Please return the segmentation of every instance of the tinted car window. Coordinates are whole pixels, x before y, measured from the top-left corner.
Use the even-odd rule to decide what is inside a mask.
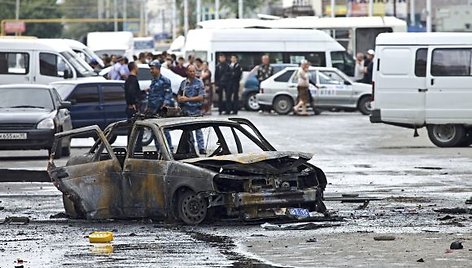
[[[274,79],[274,81],[279,82],[288,82],[290,78],[293,74],[296,71],[294,70],[289,70],[287,71]]]
[[[125,100],[124,89],[122,85],[103,85],[102,88],[103,99],[105,103],[108,102],[122,102]]]
[[[471,49],[469,48],[459,49],[434,49],[432,55],[432,59],[431,74],[435,76],[471,76]]]
[[[71,70],[65,61],[60,57],[54,54],[48,53],[40,53],[40,74],[48,76],[63,77],[66,70],[71,74],[72,72]]]
[[[426,77],[427,57],[427,48],[420,48],[422,49],[418,49],[416,53],[415,64],[415,75],[419,77]]]
[[[29,54],[25,53],[7,52],[1,52],[0,55],[0,74],[25,74],[29,73]]]
[[[79,85],[73,92],[69,98],[69,100],[74,102],[78,104],[81,103],[98,103],[99,101],[98,89],[96,85]]]

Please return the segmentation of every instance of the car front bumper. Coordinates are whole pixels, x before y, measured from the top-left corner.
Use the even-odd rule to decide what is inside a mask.
[[[0,129],[0,134],[6,133],[10,134],[13,133],[26,133],[26,139],[0,139],[0,150],[31,150],[50,149],[52,146],[54,138],[55,130],[51,129],[47,129],[23,130],[4,130]]]

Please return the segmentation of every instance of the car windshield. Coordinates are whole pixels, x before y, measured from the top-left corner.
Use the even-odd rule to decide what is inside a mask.
[[[196,124],[169,128],[164,132],[170,133],[166,136],[166,140],[176,160],[200,157],[208,157],[246,153],[260,153],[267,149],[261,144],[260,140],[251,134],[244,128],[231,125],[202,125]]]
[[[61,53],[72,65],[77,72],[79,77],[86,77],[93,76],[96,74],[93,70],[83,59],[79,58],[79,56],[75,54],[73,54],[67,51],[65,51]]]
[[[0,108],[26,108],[54,110],[54,106],[50,92],[48,89],[34,88],[1,88],[0,91],[1,98],[0,99]]]
[[[72,92],[75,86],[74,84],[62,83],[54,83],[53,85],[54,87],[60,95],[61,99],[65,100]]]

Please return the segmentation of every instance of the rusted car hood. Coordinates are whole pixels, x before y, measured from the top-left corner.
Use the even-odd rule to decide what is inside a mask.
[[[307,161],[314,157],[312,153],[297,152],[291,151],[266,151],[259,153],[253,153],[230,155],[225,155],[212,157],[202,158],[194,158],[182,160],[183,162],[193,164],[207,162],[216,162],[214,161],[223,162],[230,162],[242,164],[251,164],[268,160],[286,158],[286,157],[298,159],[302,159]]]

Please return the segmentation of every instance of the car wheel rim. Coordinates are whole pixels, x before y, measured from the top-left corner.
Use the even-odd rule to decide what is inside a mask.
[[[183,200],[182,207],[182,212],[185,218],[186,218],[186,222],[193,223],[200,223],[206,216],[206,210],[207,208],[205,203],[203,199],[200,198],[195,195],[189,195]]]
[[[253,95],[249,96],[248,100],[248,104],[251,109],[258,110],[260,107],[257,101],[256,96],[257,95]]]
[[[438,125],[433,128],[433,133],[436,139],[441,142],[445,143],[449,142],[455,138],[456,134],[456,128],[452,125]]]
[[[289,108],[289,104],[287,100],[283,99],[282,99],[278,101],[278,105],[276,106],[278,106],[280,111],[285,111]]]
[[[372,107],[371,105],[371,101],[369,100],[370,101],[366,101],[364,105],[365,110],[367,111],[371,111]]]

